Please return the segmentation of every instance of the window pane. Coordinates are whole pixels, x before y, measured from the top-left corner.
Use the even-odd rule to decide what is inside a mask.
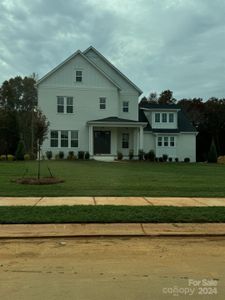
[[[64,98],[60,96],[58,97],[57,98],[57,112],[60,113],[64,113]]]
[[[82,71],[76,71],[76,82],[82,82]]]
[[[128,101],[124,101],[123,104],[123,112],[128,112],[129,110],[129,102]]]
[[[61,131],[61,147],[68,147],[68,131]]]
[[[162,144],[162,137],[158,137],[158,146],[160,146],[161,148]]]
[[[51,138],[50,142],[50,146],[53,147],[58,147],[58,131],[51,131],[50,138]]]
[[[169,122],[172,123],[174,122],[174,115],[175,114],[171,113],[169,115]]]
[[[156,123],[160,122],[160,113],[156,113],[155,116],[155,121]]]
[[[170,137],[170,146],[173,147],[175,146],[175,141],[174,137]]]
[[[73,97],[67,97],[67,105],[72,106],[73,104]]]
[[[58,131],[51,131],[51,138],[55,138],[58,139]]]
[[[71,131],[71,147],[78,147],[78,131]]]
[[[166,146],[167,148],[168,144],[168,137],[164,137],[164,146]]]
[[[73,113],[73,106],[67,106],[67,113]]]
[[[57,101],[58,105],[64,105],[64,97],[60,96],[58,98],[57,96]]]
[[[106,98],[101,97],[100,99],[99,97],[100,109],[106,109]]]
[[[78,140],[71,140],[71,147],[78,147]]]
[[[167,122],[167,114],[166,113],[162,113],[162,122]]]
[[[127,133],[123,133],[122,136],[122,148],[129,148],[129,134]]]

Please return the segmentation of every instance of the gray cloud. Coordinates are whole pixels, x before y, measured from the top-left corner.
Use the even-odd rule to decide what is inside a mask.
[[[224,48],[225,44],[225,2],[218,0],[138,0],[113,0],[109,1],[99,0],[87,0],[83,1],[73,0],[38,0],[34,1],[24,0],[3,0],[0,4],[0,82],[17,75],[28,75],[34,72],[42,76],[78,49],[85,50],[90,44],[94,46],[142,89],[146,95],[151,91],[161,92],[162,90],[169,89],[173,90],[175,98],[190,97],[202,97],[206,99],[212,96],[225,97],[225,70],[224,66],[225,56]]]

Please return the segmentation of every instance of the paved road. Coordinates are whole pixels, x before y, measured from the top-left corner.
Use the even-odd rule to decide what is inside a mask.
[[[62,239],[56,238],[50,239],[0,240],[0,298],[6,300],[34,300],[38,299],[47,300],[83,300],[94,299],[115,300],[178,299],[224,299],[225,291],[225,238],[151,238],[147,237],[131,238],[108,238],[78,238]],[[190,295],[185,297],[184,292]],[[200,292],[207,295],[199,295]],[[209,292],[215,294],[210,296]],[[179,293],[178,297],[174,296]]]

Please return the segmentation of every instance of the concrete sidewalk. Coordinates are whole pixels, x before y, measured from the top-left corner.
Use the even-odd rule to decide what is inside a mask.
[[[174,206],[185,207],[190,206],[194,207],[217,206],[225,206],[225,198],[208,198],[186,197],[0,197],[0,206],[38,206],[73,205],[117,205],[140,206]]]
[[[0,238],[6,239],[11,238],[39,238],[74,237],[87,237],[110,236],[141,236],[145,237],[184,236],[191,236],[195,237],[200,236],[225,236],[225,223],[211,223],[198,224],[186,223],[173,223],[175,224],[161,223],[157,224],[153,223],[130,223],[96,224],[90,223],[92,224],[20,224],[0,225]]]

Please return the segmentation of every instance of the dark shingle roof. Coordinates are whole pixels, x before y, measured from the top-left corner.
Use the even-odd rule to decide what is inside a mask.
[[[142,122],[148,122],[148,124],[144,129],[144,131],[149,131],[161,133],[170,133],[189,132],[197,132],[197,131],[191,123],[185,114],[178,105],[172,104],[143,104],[139,107],[143,108],[152,109],[172,109],[180,109],[178,112],[178,128],[176,129],[152,129],[152,128],[147,119],[144,113],[144,109],[139,109],[139,121]]]

